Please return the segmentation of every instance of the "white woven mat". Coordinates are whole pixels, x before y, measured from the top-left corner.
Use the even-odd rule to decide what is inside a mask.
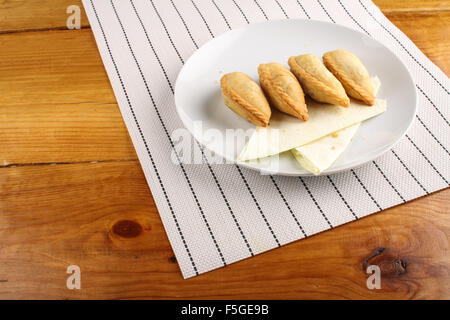
[[[132,139],[167,233],[184,277],[188,278],[217,268],[379,211],[449,186],[450,175],[449,148],[449,79],[431,61],[369,1],[247,0],[83,0],[97,43],[123,116]],[[170,133],[183,126],[175,111],[173,95],[174,82],[183,64],[197,48],[212,38],[233,28],[268,19],[285,19],[289,18],[316,19],[345,25],[368,34],[385,44],[402,59],[412,73],[418,90],[419,108],[417,118],[405,138],[391,151],[365,166],[341,174],[308,178],[267,176],[232,165],[174,165],[170,159],[173,146]]]

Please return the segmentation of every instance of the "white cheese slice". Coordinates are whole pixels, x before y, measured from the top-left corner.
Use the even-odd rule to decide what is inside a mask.
[[[331,166],[345,149],[351,141],[354,135],[357,131],[361,123],[356,124],[340,130],[334,133],[302,146],[295,148],[291,150],[295,158],[302,166],[302,167],[316,175],[319,174]]]
[[[386,110],[386,100],[375,99],[375,104],[371,106],[364,105],[352,100],[348,108],[332,105],[320,103],[308,99],[308,105],[309,121],[302,121],[293,117],[274,110],[268,127],[257,127],[254,132],[249,141],[237,159],[243,161],[262,158],[280,153],[307,144],[332,133],[356,124],[380,114]],[[375,91],[376,92],[380,85],[380,80],[376,77],[372,79]]]

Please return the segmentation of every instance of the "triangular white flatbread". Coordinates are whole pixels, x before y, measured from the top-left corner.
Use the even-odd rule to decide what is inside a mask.
[[[360,122],[349,127],[342,129],[331,134],[304,145],[291,150],[296,160],[300,163],[302,167],[316,175],[321,173],[332,165],[344,151],[350,143],[353,137],[356,133],[360,125]],[[379,89],[380,83],[377,78],[372,79],[374,87],[375,96]]]
[[[302,167],[316,175],[319,174],[331,166],[346,148],[351,141],[354,135],[357,131],[360,125],[360,122],[349,127],[345,128],[307,144],[293,149],[291,150],[295,158],[302,166]]]
[[[238,160],[242,161],[262,158],[280,153],[307,144],[332,133],[356,124],[380,114],[386,111],[386,100],[376,99],[373,106],[364,105],[352,100],[348,108],[332,105],[319,103],[311,100],[308,101],[308,106],[309,120],[305,122],[298,119],[274,110],[268,127],[257,127],[250,139],[238,158]],[[373,78],[374,87],[378,89],[380,85],[379,78]]]

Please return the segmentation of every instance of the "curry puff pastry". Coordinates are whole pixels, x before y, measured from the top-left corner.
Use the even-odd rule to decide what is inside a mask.
[[[337,50],[328,52],[323,55],[323,60],[325,65],[336,77],[343,85],[348,95],[364,102],[369,105],[374,105],[375,100],[374,91],[369,74],[367,70],[358,57],[348,51],[342,50]]]
[[[266,64],[261,64],[258,68],[258,72],[261,86],[271,102],[276,108],[283,112],[305,121],[308,120],[308,111],[305,102],[303,90],[295,76],[285,67],[278,63],[270,63]]]
[[[317,101],[348,107],[351,102],[345,92],[344,88],[341,84],[330,71],[328,71],[319,58],[311,54],[305,54],[303,55],[289,57],[288,63],[292,71],[298,79],[306,92],[312,98]]]
[[[264,95],[264,94],[259,85],[248,76],[241,72],[232,72],[234,73],[225,74],[221,79],[222,96],[226,105],[232,110],[239,115],[255,125],[265,127],[268,125],[271,114],[271,110],[268,102]]]

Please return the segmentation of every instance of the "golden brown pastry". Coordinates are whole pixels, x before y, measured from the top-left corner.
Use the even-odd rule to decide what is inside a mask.
[[[283,112],[305,121],[309,118],[306,104],[305,103],[303,90],[295,76],[285,67],[278,63],[270,63],[266,64],[261,64],[258,68],[259,77],[261,86],[271,102],[276,108]]]
[[[248,76],[241,72],[232,72],[234,73],[225,74],[221,79],[222,96],[226,105],[232,110],[239,115],[255,125],[264,127],[268,125],[271,114],[271,110],[268,102],[264,95],[264,94],[259,85]]]
[[[343,85],[348,95],[359,100],[360,100],[369,105],[373,105],[375,100],[374,91],[368,71],[357,56],[347,51],[343,50],[336,50],[334,51],[328,52],[323,55],[323,60],[325,65],[336,77]]]
[[[291,68],[291,70],[299,80],[303,89],[316,101],[323,102],[348,107],[350,102],[341,83],[337,80],[331,72],[327,70],[319,58],[311,54],[306,54],[302,55],[289,57],[288,63]]]

